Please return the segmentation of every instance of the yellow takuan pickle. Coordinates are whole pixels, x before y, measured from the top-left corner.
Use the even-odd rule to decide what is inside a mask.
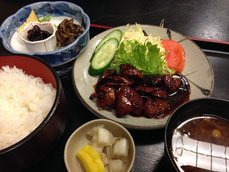
[[[82,147],[76,155],[79,160],[81,161],[84,166],[86,170],[86,172],[105,172],[105,168],[103,163],[101,159],[99,154],[96,149],[89,145],[86,145]]]

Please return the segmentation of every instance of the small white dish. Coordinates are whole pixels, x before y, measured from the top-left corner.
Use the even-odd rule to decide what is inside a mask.
[[[30,22],[19,32],[18,33],[19,38],[20,38],[28,50],[30,50],[30,52],[48,52],[52,51],[56,49],[56,38],[55,34],[56,30],[55,27],[52,23],[48,22]],[[28,33],[27,32],[32,29],[36,25],[42,30],[47,31],[52,34],[51,35],[51,36],[43,40],[37,41],[29,41],[27,37]]]
[[[65,165],[68,171],[69,172],[85,172],[84,168],[80,161],[76,156],[77,153],[84,145],[89,144],[90,141],[87,136],[87,133],[95,127],[99,126],[103,126],[108,130],[115,136],[113,137],[125,137],[129,142],[129,151],[127,159],[127,167],[126,172],[130,172],[134,163],[135,157],[135,144],[133,139],[131,135],[126,128],[125,128],[121,125],[113,121],[105,119],[96,119],[98,120],[93,120],[86,123],[75,130],[69,138],[65,146],[64,153],[64,159]]]

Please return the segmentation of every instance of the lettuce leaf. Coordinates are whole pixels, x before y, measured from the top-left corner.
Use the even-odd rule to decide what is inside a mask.
[[[141,44],[139,43],[140,42],[127,40],[122,42],[116,52],[115,57],[109,68],[111,69],[115,69],[119,72],[119,65],[122,64],[130,64],[134,66],[138,69],[144,74],[142,75],[159,74],[163,74],[170,73],[170,74],[174,73],[174,71],[167,67],[165,58],[164,57],[164,53],[160,52],[160,48],[158,48],[156,44],[154,45],[153,46],[151,42],[146,42],[145,44]]]

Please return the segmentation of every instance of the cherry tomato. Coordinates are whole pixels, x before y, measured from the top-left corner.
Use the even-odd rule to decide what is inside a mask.
[[[165,57],[166,57],[166,60],[167,66],[171,68],[177,72],[180,73],[182,72],[185,64],[185,52],[183,47],[178,42],[171,40],[169,40],[165,39],[167,40],[162,40],[162,44],[165,49],[166,53],[168,50],[168,52]]]

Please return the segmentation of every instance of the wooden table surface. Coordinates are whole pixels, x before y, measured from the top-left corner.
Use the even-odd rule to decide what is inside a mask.
[[[135,0],[122,1],[118,0],[114,1],[93,1],[80,0],[76,1],[70,1],[82,7],[89,16],[92,24],[111,26],[113,27],[133,23],[159,25],[162,19],[165,19],[165,27],[175,30],[195,40],[198,45],[203,49],[210,61],[214,71],[215,80],[213,93],[211,97],[229,100],[229,41],[229,1],[225,0],[218,1],[210,0],[201,1],[197,0],[188,1],[188,0],[149,0],[139,1]],[[61,172],[66,171],[63,158],[63,153],[65,144],[68,138],[74,130],[84,123],[96,118],[80,101],[74,91],[71,78],[71,72],[61,78],[67,100],[67,112],[68,118],[66,130],[58,143],[47,155],[44,159],[25,171],[52,171]],[[165,157],[164,150],[164,129],[159,130],[142,131],[134,130],[129,130],[133,137],[136,145],[136,157],[132,172],[172,171],[174,171]],[[17,1],[15,0],[1,0],[0,23],[2,23],[8,16],[13,14],[19,9],[24,6],[37,1],[33,0],[28,1],[24,0]],[[90,36],[92,37],[105,30],[100,28],[90,27]],[[0,54],[8,53],[0,42]]]

